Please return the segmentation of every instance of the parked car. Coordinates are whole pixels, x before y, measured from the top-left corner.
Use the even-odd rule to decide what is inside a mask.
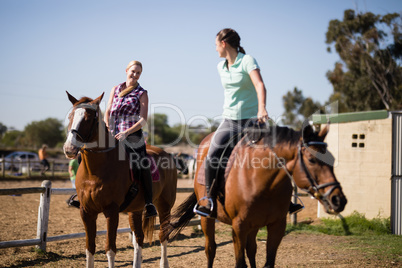
[[[40,162],[39,159],[38,154],[30,152],[21,151],[17,151],[12,153],[11,153],[3,158],[0,158],[0,168],[1,170],[3,166],[2,162],[4,161],[4,166],[6,170],[21,171],[28,168],[28,160],[29,158],[30,165],[30,169],[33,170],[40,170],[41,168]]]

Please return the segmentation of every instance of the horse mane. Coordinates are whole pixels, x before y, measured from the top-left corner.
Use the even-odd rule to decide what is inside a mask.
[[[77,101],[74,105],[74,107],[75,107],[81,104],[88,103],[94,100],[88,97],[81,97],[81,99]]]
[[[274,126],[266,126],[259,128],[255,127],[251,127],[246,130],[246,134],[242,142],[242,145],[251,145],[262,138],[264,146],[268,146],[268,147],[272,148],[278,145],[285,145],[283,144],[296,145],[299,141],[301,136],[301,132],[295,130],[288,127]]]

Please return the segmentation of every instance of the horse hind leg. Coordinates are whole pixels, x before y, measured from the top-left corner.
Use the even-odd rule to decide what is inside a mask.
[[[203,217],[201,217],[201,225],[205,238],[205,251],[207,259],[208,265],[207,263],[207,267],[211,268],[213,267],[213,263],[216,253],[215,231],[215,221],[214,219],[210,219]]]
[[[137,268],[141,267],[142,261],[142,250],[144,238],[144,235],[142,227],[142,212],[132,212],[128,213],[130,227],[132,231],[132,241],[134,249],[133,264],[133,268]]]
[[[167,255],[167,247],[168,241],[166,232],[168,232],[168,228],[167,227],[170,223],[170,212],[171,208],[168,203],[169,202],[159,202],[159,199],[156,205],[158,210],[159,216],[160,226],[159,237],[161,244],[161,252],[160,267],[163,268],[168,268],[169,266]]]

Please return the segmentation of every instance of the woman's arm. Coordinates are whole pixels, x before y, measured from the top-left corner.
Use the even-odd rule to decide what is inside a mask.
[[[250,77],[255,88],[257,93],[258,103],[258,112],[257,117],[260,122],[265,122],[268,118],[269,120],[268,114],[266,108],[266,89],[262,78],[259,69],[254,69],[254,70],[250,72]]]
[[[147,122],[148,112],[148,97],[147,92],[145,92],[141,95],[140,100],[140,118],[138,122],[136,123],[131,127],[125,131],[119,133],[115,135],[115,138],[119,140],[123,140],[129,135],[139,130],[144,126],[145,126]]]
[[[109,128],[109,125],[110,113],[113,100],[116,87],[113,87],[110,93],[110,94],[106,109],[104,116],[104,121],[107,127]]]

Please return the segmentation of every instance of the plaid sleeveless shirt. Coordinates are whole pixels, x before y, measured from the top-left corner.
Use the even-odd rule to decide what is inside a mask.
[[[134,125],[140,118],[140,97],[146,90],[142,88],[139,84],[128,94],[121,98],[118,96],[120,92],[126,88],[126,84],[127,83],[123,82],[116,87],[114,95],[110,114],[110,118],[114,125],[110,129],[112,130],[114,135],[119,133],[125,131]]]

